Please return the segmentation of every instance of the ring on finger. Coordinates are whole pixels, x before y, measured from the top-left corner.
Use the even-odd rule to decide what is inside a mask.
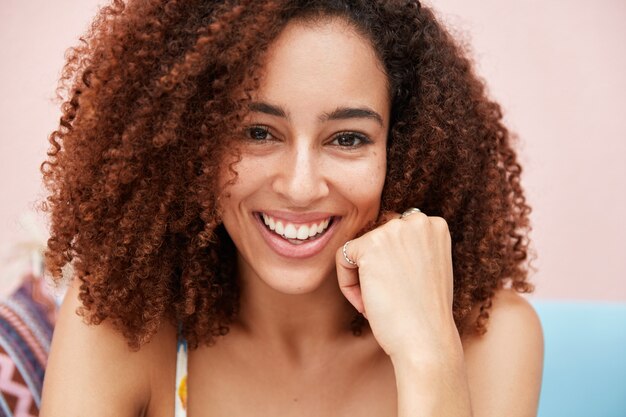
[[[421,210],[417,208],[413,207],[408,209],[401,214],[400,219],[402,219],[411,215],[417,213],[421,212]]]
[[[342,252],[345,260],[351,265],[357,265],[357,263],[349,258],[347,254],[347,247],[351,240],[349,240],[343,245]]]

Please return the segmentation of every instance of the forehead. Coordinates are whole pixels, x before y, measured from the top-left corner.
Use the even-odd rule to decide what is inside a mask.
[[[261,70],[258,94],[263,98],[274,102],[281,101],[285,104],[301,99],[311,104],[324,104],[331,107],[337,104],[360,104],[374,106],[384,114],[389,104],[388,82],[383,67],[371,43],[343,20],[336,18],[311,22],[294,21],[289,23],[274,42],[269,47]]]

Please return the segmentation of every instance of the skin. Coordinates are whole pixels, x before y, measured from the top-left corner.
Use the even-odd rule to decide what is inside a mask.
[[[369,43],[344,23],[336,20],[313,24],[291,23],[271,46],[254,101],[272,106],[255,106],[244,125],[254,127],[237,143],[243,159],[236,166],[238,177],[222,203],[224,225],[237,246],[242,295],[241,311],[229,334],[210,347],[201,347],[189,354],[189,415],[193,417],[269,415],[280,416],[532,416],[536,415],[543,357],[543,340],[538,316],[525,300],[510,290],[500,290],[494,299],[488,333],[484,337],[469,333],[461,340],[452,319],[452,270],[449,234],[445,220],[419,213],[400,219],[399,213],[385,213],[388,223],[350,242],[347,254],[357,265],[347,263],[340,248],[378,214],[385,172],[385,150],[390,108],[385,74]],[[54,337],[44,388],[41,416],[170,416],[173,409],[176,334],[172,326],[165,323],[155,338],[138,352],[130,352],[121,336],[107,323],[86,327],[74,311],[79,305],[75,283],[63,304]],[[262,210],[302,216],[312,212],[329,213],[339,218],[325,246],[313,255],[295,260],[277,253],[263,239],[255,213]],[[350,304],[366,314],[372,329],[355,338],[348,327],[353,311]],[[380,121],[368,116],[333,118],[324,117],[343,107],[369,109],[380,116]],[[336,135],[344,132],[358,132],[370,138],[367,144],[345,134],[339,142]],[[225,168],[221,180],[225,184],[231,176]],[[479,312],[475,308],[470,324]]]

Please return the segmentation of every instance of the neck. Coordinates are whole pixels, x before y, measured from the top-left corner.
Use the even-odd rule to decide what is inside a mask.
[[[287,294],[276,290],[268,285],[246,266],[240,264],[239,284],[241,289],[240,298],[240,309],[236,324],[248,337],[280,354],[283,354],[296,360],[300,358],[314,357],[322,351],[327,350],[352,336],[351,323],[356,312],[340,291],[335,274],[330,273],[318,288],[303,294]]]

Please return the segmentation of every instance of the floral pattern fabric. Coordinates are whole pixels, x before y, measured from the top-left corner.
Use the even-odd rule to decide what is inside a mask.
[[[176,381],[175,392],[175,417],[187,417],[186,408],[187,410],[187,343],[183,338],[179,337],[177,345]]]

